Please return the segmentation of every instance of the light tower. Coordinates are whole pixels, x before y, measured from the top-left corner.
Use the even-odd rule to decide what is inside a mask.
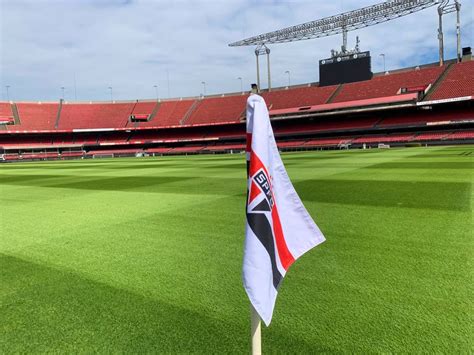
[[[288,87],[292,86],[291,85],[291,79],[290,72],[288,69],[286,72],[285,70],[285,74],[289,75],[288,76]]]
[[[243,81],[242,77],[239,77],[236,79],[240,81],[240,85],[241,93],[243,93]]]
[[[385,57],[385,53],[382,53],[378,55],[383,58],[383,71],[385,74],[386,70],[386,64]]]
[[[268,56],[267,57],[267,63],[268,85],[268,91],[271,91],[271,80],[270,59],[270,50],[264,43],[262,44],[257,46],[255,50],[256,59],[257,73],[257,83],[259,90],[261,89],[260,80],[260,79],[259,56],[264,55]]]
[[[438,29],[439,51],[439,64],[441,67],[444,63],[444,38],[443,29],[442,16],[456,11],[456,25],[457,47],[457,62],[460,62],[462,57],[461,48],[461,43],[460,20],[460,13],[461,5],[459,0],[455,0],[451,5],[449,0],[439,0],[438,13],[439,25]]]

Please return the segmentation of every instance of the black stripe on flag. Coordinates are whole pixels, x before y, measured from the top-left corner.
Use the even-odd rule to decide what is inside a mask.
[[[247,213],[247,220],[250,227],[267,251],[270,257],[273,277],[273,284],[276,290],[283,278],[277,267],[276,262],[274,241],[271,227],[269,222],[265,214],[259,213]]]

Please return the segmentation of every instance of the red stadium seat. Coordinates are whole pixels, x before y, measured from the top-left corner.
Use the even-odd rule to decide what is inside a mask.
[[[457,97],[474,96],[474,61],[469,61],[464,63],[454,64],[450,71],[431,96],[429,100],[437,100]]]
[[[20,119],[20,126],[10,126],[8,130],[17,130],[21,128],[21,130],[51,130],[55,129],[55,126],[59,105],[58,103],[17,103],[18,112]]]
[[[403,87],[425,86],[429,84],[433,84],[441,74],[445,68],[443,67],[430,67],[430,68],[415,70],[412,69],[404,72],[375,76],[370,80],[355,83],[343,84],[342,88],[332,102],[342,102],[354,100],[359,100],[373,98],[396,95]]]
[[[245,108],[247,97],[246,95],[233,95],[235,96],[203,98],[197,105],[195,109],[190,116],[188,120],[186,120],[185,124],[199,124],[223,122],[233,122],[240,121],[245,115]]]
[[[58,129],[76,129],[99,128],[116,128],[125,127],[128,121],[129,117],[134,105],[131,101],[130,103],[95,103],[91,104],[83,103],[79,104],[73,103],[67,103],[63,104]]]
[[[262,94],[268,106],[273,110],[277,109],[292,108],[316,105],[327,103],[328,100],[338,87],[336,86],[329,86],[323,87],[311,86],[313,87],[293,88],[286,90],[278,90],[262,93]]]

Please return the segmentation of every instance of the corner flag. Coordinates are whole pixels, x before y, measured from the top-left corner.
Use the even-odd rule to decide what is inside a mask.
[[[243,277],[244,287],[255,310],[267,326],[270,324],[279,286],[290,265],[303,254],[315,246],[323,242],[325,238],[304,207],[287,174],[279,154],[271,126],[267,107],[263,98],[258,95],[251,95],[247,101],[247,159],[248,181],[247,207],[246,214],[247,218],[243,268]]]

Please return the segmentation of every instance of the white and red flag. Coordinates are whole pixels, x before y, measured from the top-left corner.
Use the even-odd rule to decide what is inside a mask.
[[[267,107],[263,98],[258,95],[251,95],[247,101],[247,159],[248,181],[246,234],[243,265],[243,280],[245,289],[254,308],[266,325],[270,324],[279,286],[288,269],[296,259],[315,246],[323,242],[325,238],[303,205],[290,180],[280,157],[271,126]]]

